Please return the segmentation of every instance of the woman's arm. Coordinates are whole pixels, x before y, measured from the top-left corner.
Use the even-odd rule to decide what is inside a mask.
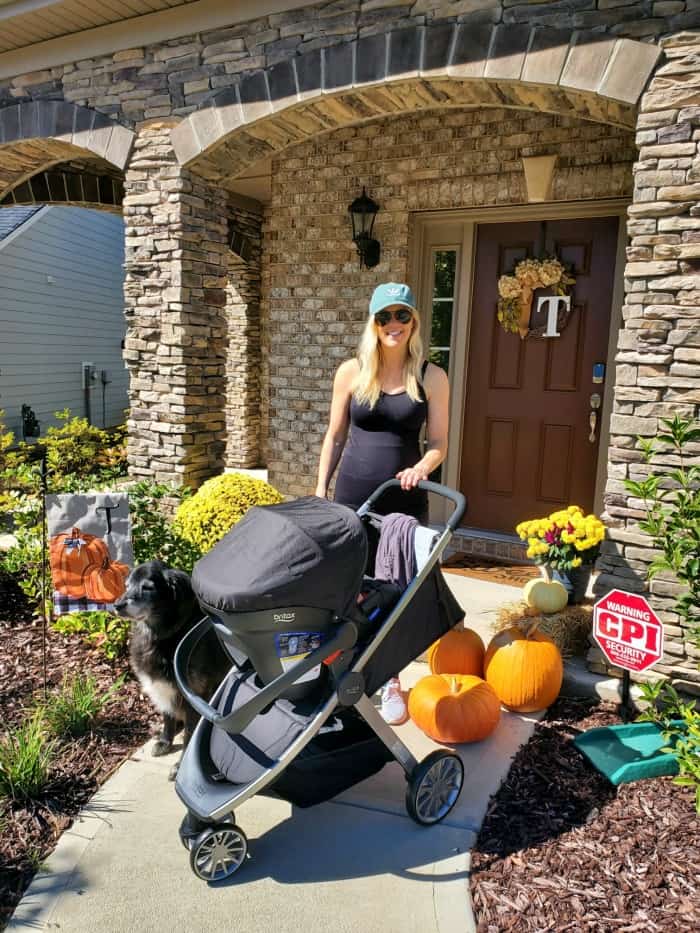
[[[323,498],[327,495],[328,487],[339,461],[347,439],[350,420],[349,414],[352,386],[360,364],[355,360],[349,360],[339,366],[334,379],[329,425],[322,444],[315,495]]]
[[[428,410],[426,426],[426,450],[423,456],[413,467],[402,470],[395,477],[400,480],[403,489],[412,489],[421,480],[427,480],[429,476],[445,459],[447,452],[449,417],[449,384],[447,376],[442,367],[429,363],[425,375],[424,386],[428,402]]]

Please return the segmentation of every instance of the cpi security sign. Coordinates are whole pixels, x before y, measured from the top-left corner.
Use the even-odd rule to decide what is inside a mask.
[[[640,672],[654,665],[663,656],[663,625],[643,597],[615,589],[595,603],[593,631],[594,638],[610,662],[614,665],[631,671]]]

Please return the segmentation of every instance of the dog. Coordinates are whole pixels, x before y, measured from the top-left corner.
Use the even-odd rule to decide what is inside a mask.
[[[153,747],[153,756],[162,756],[172,751],[175,736],[183,728],[183,753],[200,716],[188,703],[178,687],[174,673],[174,656],[178,643],[202,617],[189,577],[185,572],[168,568],[162,561],[154,560],[138,565],[127,578],[125,593],[115,603],[116,613],[132,622],[130,642],[130,662],[143,690],[163,716],[162,730]],[[189,661],[187,680],[192,690],[208,701],[231,668],[231,664],[213,631],[209,630],[194,649]],[[170,770],[169,779],[175,780],[180,760]]]

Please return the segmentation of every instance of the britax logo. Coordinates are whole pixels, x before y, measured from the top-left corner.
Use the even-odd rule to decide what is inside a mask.
[[[273,616],[274,622],[279,623],[293,622],[295,619],[295,613],[289,612],[284,613],[274,613]]]

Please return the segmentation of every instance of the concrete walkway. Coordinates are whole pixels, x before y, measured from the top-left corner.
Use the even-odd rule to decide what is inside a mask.
[[[484,742],[457,747],[465,765],[466,781],[457,805],[441,825],[421,828],[407,817],[404,805],[405,780],[400,766],[394,763],[331,802],[303,811],[283,801],[257,796],[238,810],[236,820],[248,837],[250,857],[231,881],[209,887],[193,875],[177,832],[184,810],[166,777],[174,757],[152,759],[148,745],[129,759],[93,798],[43,866],[21,902],[8,928],[13,931],[61,930],[70,933],[230,933],[291,933],[333,930],[372,933],[468,933],[474,929],[468,889],[469,854],[492,794],[497,790],[518,747],[530,738],[537,716],[504,713],[496,732]],[[487,642],[494,607],[518,598],[519,589],[450,574],[446,577],[465,609],[467,625],[479,630]],[[420,759],[436,746],[410,722],[398,729],[403,740]],[[415,661],[401,676],[406,689],[427,672],[424,664]]]

